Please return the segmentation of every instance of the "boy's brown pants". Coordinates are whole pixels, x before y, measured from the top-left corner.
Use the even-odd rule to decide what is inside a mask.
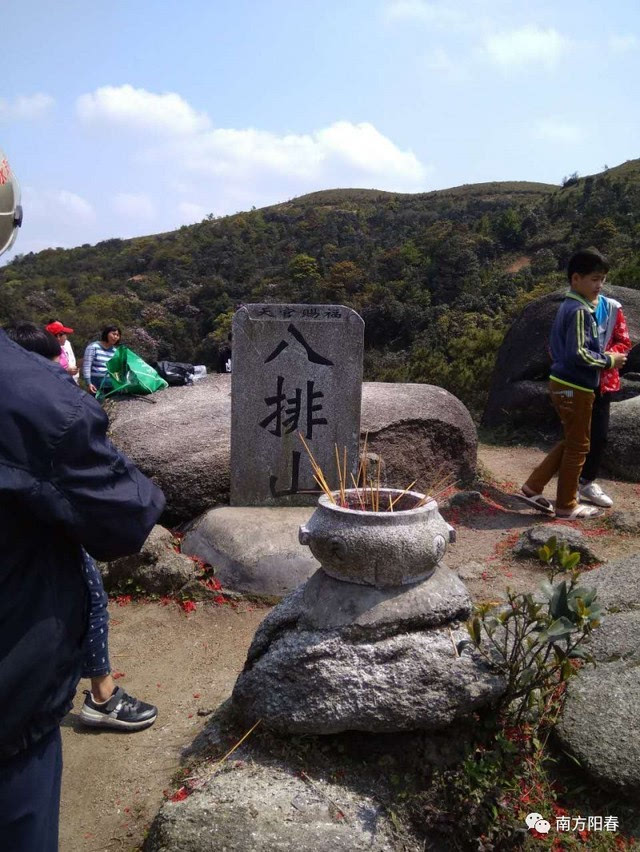
[[[524,485],[535,494],[541,494],[544,488],[554,475],[558,473],[556,512],[569,513],[577,506],[577,497],[580,474],[590,447],[590,436],[591,416],[594,399],[594,393],[569,387],[551,380],[550,385],[551,400],[563,426],[564,438],[555,445],[542,462],[533,472]]]

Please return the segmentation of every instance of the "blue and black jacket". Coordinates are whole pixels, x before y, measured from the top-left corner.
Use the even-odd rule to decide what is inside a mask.
[[[110,444],[106,436],[108,421],[98,402],[79,388],[61,367],[15,344],[0,329],[0,557],[0,763],[32,745],[56,727],[70,708],[82,666],[89,600],[82,565],[81,546],[97,559],[106,560],[137,552],[164,508],[163,493]]]
[[[571,291],[561,304],[552,327],[550,342],[552,361],[550,378],[562,384],[582,390],[595,391],[599,384],[601,370],[614,366],[613,358],[601,351],[597,323],[595,315],[596,308],[575,292]]]

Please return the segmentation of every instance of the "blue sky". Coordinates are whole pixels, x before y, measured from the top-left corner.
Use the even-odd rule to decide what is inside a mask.
[[[3,6],[3,51],[0,60],[0,142],[22,184],[25,222],[15,250],[24,252],[168,230],[203,218],[263,206],[318,189],[351,186],[418,192],[489,180],[530,180],[556,183],[572,172],[588,174],[639,156],[640,5],[635,0],[540,2],[465,0],[444,3],[413,0],[150,0],[96,2],[25,0]]]

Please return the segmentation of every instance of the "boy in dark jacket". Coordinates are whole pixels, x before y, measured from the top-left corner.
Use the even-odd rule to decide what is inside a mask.
[[[552,364],[550,376],[550,388],[552,403],[562,423],[564,437],[552,449],[522,487],[521,498],[543,512],[554,514],[553,506],[542,494],[544,488],[554,475],[558,475],[555,517],[571,519],[596,517],[601,512],[593,506],[578,505],[578,488],[580,476],[590,445],[590,424],[595,391],[598,387],[602,370],[623,366],[627,354],[601,350],[595,313],[599,295],[606,278],[609,262],[595,249],[577,251],[569,260],[568,275],[571,289],[559,309],[551,331],[551,344]]]
[[[0,849],[24,852],[55,852],[58,848],[58,819],[62,762],[59,723],[70,708],[82,667],[89,598],[82,568],[82,546],[96,559],[110,559],[137,552],[164,508],[164,499],[160,490],[111,445],[106,437],[107,419],[97,402],[77,387],[71,377],[56,365],[10,341],[0,330],[0,609]],[[12,242],[18,191],[6,161],[0,151],[0,251]]]

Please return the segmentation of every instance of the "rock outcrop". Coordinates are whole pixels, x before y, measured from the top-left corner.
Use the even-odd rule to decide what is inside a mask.
[[[154,821],[144,847],[145,852],[265,852],[390,852],[398,848],[393,838],[394,832],[382,808],[372,795],[362,794],[339,783],[316,778],[311,786],[297,769],[276,762],[268,763],[236,761],[212,777],[205,786],[183,801],[165,803]],[[417,842],[402,847],[410,852],[416,852],[424,846]]]
[[[606,611],[600,628],[593,632],[588,648],[598,663],[596,667],[585,667],[569,682],[563,715],[556,731],[562,748],[572,754],[599,783],[618,792],[637,795],[640,785],[640,642],[638,638],[640,626],[640,556],[635,555],[592,571],[583,578],[583,585],[597,588],[599,602]]]
[[[168,388],[150,397],[125,399],[111,404],[111,438],[144,472],[160,485],[167,500],[166,523],[176,523],[192,520],[214,506],[228,503],[230,482],[231,376],[213,374],[191,386]],[[458,399],[443,389],[429,385],[364,383],[361,424],[362,434],[369,432],[369,449],[381,456],[385,464],[387,482],[404,488],[417,479],[416,490],[425,485],[438,470],[455,473],[457,479],[472,478],[476,467],[477,437],[475,428],[467,409]]]
[[[640,396],[625,400],[611,406],[611,412],[608,441],[605,451],[604,464],[609,472],[621,479],[634,482],[640,481]]]
[[[421,491],[440,468],[454,473],[462,482],[471,480],[475,474],[477,458],[477,432],[469,412],[461,401],[444,389],[432,385],[365,382],[363,388],[361,424],[361,435],[368,433],[368,449],[385,460],[387,483],[393,487],[406,487],[417,479],[414,490]]]
[[[229,460],[230,456],[231,380],[227,374],[213,374],[190,386],[170,387],[150,397],[131,397],[113,403],[110,412],[110,436],[115,445],[127,454],[145,474],[149,476],[162,488],[167,501],[166,522],[173,523],[190,520],[217,504],[228,503],[230,480]]]
[[[196,564],[187,556],[176,551],[173,537],[170,531],[156,524],[138,554],[120,558],[106,563],[99,563],[105,587],[108,591],[126,591],[129,585],[137,591],[162,595],[177,592],[196,579],[199,573]]]
[[[580,530],[559,524],[539,524],[524,531],[520,536],[513,549],[514,554],[521,558],[538,558],[538,551],[552,537],[556,538],[558,546],[565,545],[570,551],[579,553],[583,564],[591,564],[604,561],[604,555],[599,553],[590,545],[588,540]]]
[[[441,564],[430,578],[414,585],[379,589],[332,579],[320,569],[305,585],[300,587],[269,613],[255,635],[244,669],[233,690],[234,707],[248,723],[262,718],[263,724],[279,732],[332,733],[349,730],[378,732],[420,729],[438,730],[499,698],[505,683],[474,653],[457,654],[456,643],[469,635],[460,623],[468,618],[472,605],[463,583]]]
[[[483,423],[486,427],[535,425],[547,429],[556,418],[547,393],[547,382],[551,363],[548,348],[549,335],[555,315],[567,290],[561,290],[536,300],[527,305],[508,331],[498,353],[487,404],[484,412]],[[640,291],[622,287],[608,286],[604,292],[622,303],[632,341],[635,345],[625,368],[626,373],[637,372],[640,356]],[[626,392],[634,391],[631,382]]]

